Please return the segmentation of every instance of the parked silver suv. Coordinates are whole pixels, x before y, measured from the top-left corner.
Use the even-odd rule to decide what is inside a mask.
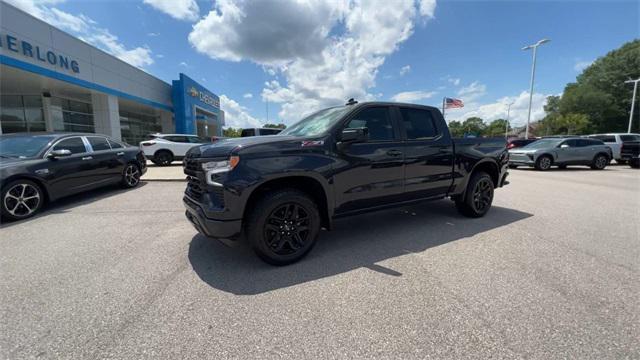
[[[608,165],[612,158],[612,150],[600,140],[594,139],[573,137],[569,138],[552,138],[542,139],[517,149],[509,150],[509,167],[514,168],[521,166],[532,166],[539,170],[548,170],[553,164],[561,168],[565,168],[569,165],[585,165],[598,170],[604,169]]]

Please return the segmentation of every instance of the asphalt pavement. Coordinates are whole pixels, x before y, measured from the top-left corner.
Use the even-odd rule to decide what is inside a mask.
[[[200,236],[185,219],[181,198],[184,182],[149,181],[132,190],[109,188],[62,200],[31,220],[3,224],[0,232],[0,359],[34,358],[195,359],[214,358],[455,358],[607,359],[640,358],[640,171],[613,165],[602,172],[583,168],[550,171],[512,170],[508,187],[497,190],[493,210],[483,219],[469,219],[458,215],[450,201],[439,201],[338,220],[334,231],[322,233],[317,245],[306,259],[288,267],[273,267],[260,262],[246,246],[229,247]]]

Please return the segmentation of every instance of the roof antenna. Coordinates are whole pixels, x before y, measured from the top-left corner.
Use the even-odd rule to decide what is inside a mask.
[[[346,104],[347,105],[353,105],[359,103],[353,99],[355,98],[350,98]]]

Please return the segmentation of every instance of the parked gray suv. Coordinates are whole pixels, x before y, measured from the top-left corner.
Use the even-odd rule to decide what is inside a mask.
[[[509,150],[509,167],[514,168],[521,166],[532,166],[539,170],[548,170],[551,166],[555,165],[561,168],[565,168],[569,165],[585,165],[598,170],[604,169],[608,165],[612,158],[612,150],[600,140],[594,139],[573,137],[569,138],[549,138],[539,140],[520,148]]]

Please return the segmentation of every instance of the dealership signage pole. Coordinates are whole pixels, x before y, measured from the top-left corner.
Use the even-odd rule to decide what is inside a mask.
[[[508,104],[508,109],[506,122],[505,129],[505,139],[509,138],[508,137],[508,133],[510,118],[510,109],[514,102],[512,102]]]
[[[525,138],[528,139],[529,137],[529,128],[531,113],[532,103],[532,99],[534,84],[535,73],[536,65],[537,47],[541,45],[550,41],[549,39],[542,39],[535,44],[526,46],[521,49],[526,50],[533,49],[533,56],[531,76],[530,84],[529,105],[528,114],[525,133]]]
[[[640,78],[638,79],[625,81],[625,83],[634,83],[634,87],[631,105],[628,128],[628,133],[631,133],[632,123],[634,110],[636,98],[637,89]]]

